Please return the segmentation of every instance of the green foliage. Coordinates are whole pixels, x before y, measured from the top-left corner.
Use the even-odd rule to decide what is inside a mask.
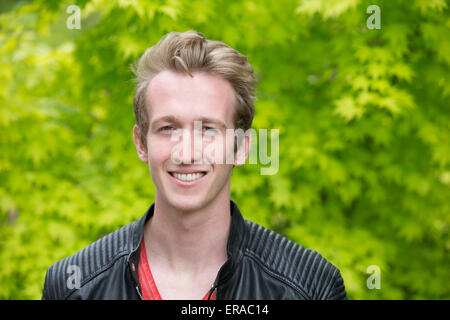
[[[129,65],[166,32],[192,29],[203,32],[207,38],[221,40],[247,55],[259,78],[254,128],[280,129],[280,166],[277,175],[260,176],[261,165],[249,165],[233,170],[232,197],[239,205],[245,217],[277,231],[304,246],[318,251],[341,270],[350,299],[423,299],[450,298],[449,272],[450,268],[449,206],[450,192],[449,106],[450,90],[450,19],[448,2],[444,0],[387,1],[329,0],[240,1],[210,0],[195,1],[93,0],[76,1],[82,10],[81,30],[66,28],[67,8],[73,1],[11,1],[2,1],[0,11],[0,299],[40,299],[46,270],[53,262],[75,252],[107,233],[140,217],[154,200],[154,187],[146,165],[138,160],[132,138],[134,115],[132,107],[133,83]],[[375,3],[381,7],[381,29],[368,30],[366,7]],[[369,290],[366,285],[369,265],[378,265],[381,271],[381,289]]]

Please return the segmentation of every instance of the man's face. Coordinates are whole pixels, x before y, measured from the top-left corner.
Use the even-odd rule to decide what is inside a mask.
[[[156,200],[163,201],[168,205],[183,211],[194,211],[205,207],[218,197],[229,197],[229,186],[233,165],[225,162],[226,150],[225,141],[226,129],[233,129],[234,93],[230,84],[222,78],[204,73],[194,73],[194,77],[169,71],[163,71],[153,78],[147,89],[146,103],[149,119],[149,128],[146,138],[148,150],[144,150],[137,133],[137,126],[134,127],[134,138],[140,159],[148,163],[152,179],[156,187]],[[223,159],[218,161],[207,156],[205,152],[211,149],[212,143],[216,149],[223,149]],[[202,127],[194,131],[194,120],[202,120]],[[205,135],[212,136],[222,135],[223,139],[206,139]],[[182,145],[191,149],[178,148]]]

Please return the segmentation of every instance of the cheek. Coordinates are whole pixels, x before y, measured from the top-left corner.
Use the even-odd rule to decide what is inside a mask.
[[[159,166],[163,163],[170,158],[172,147],[170,140],[160,139],[148,139],[148,151],[149,163],[150,167],[155,167]]]
[[[210,179],[211,185],[211,190],[223,190],[223,189],[231,179],[232,171],[233,166],[232,165],[220,164],[221,165],[216,165],[214,171],[214,179]]]

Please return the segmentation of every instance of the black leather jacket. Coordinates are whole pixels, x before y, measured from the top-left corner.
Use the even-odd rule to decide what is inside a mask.
[[[347,299],[343,281],[339,270],[315,251],[305,248],[287,239],[276,233],[243,218],[236,204],[230,199],[232,217],[229,237],[227,245],[228,259],[220,269],[214,285],[210,291],[210,295],[216,289],[216,300],[255,299],[280,300],[293,299],[297,300],[310,299]],[[47,271],[42,299],[141,299],[141,291],[138,278],[139,251],[145,223],[153,214],[155,204],[152,204],[143,217],[105,236],[78,252],[53,264]],[[77,266],[78,273],[70,266]],[[78,282],[73,277],[79,275]]]

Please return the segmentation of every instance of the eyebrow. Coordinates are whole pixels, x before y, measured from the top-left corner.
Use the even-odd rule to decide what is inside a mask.
[[[154,125],[160,122],[165,122],[178,124],[180,123],[179,118],[169,115],[167,116],[162,116],[152,121],[150,126]],[[202,117],[198,119],[195,120],[199,120],[203,122],[201,123],[211,123],[215,124],[224,129],[228,129],[227,128],[226,124],[222,121],[217,119],[206,117]]]
[[[150,127],[155,124],[161,122],[177,123],[178,124],[179,122],[177,118],[173,116],[163,116],[151,121],[150,126]]]

